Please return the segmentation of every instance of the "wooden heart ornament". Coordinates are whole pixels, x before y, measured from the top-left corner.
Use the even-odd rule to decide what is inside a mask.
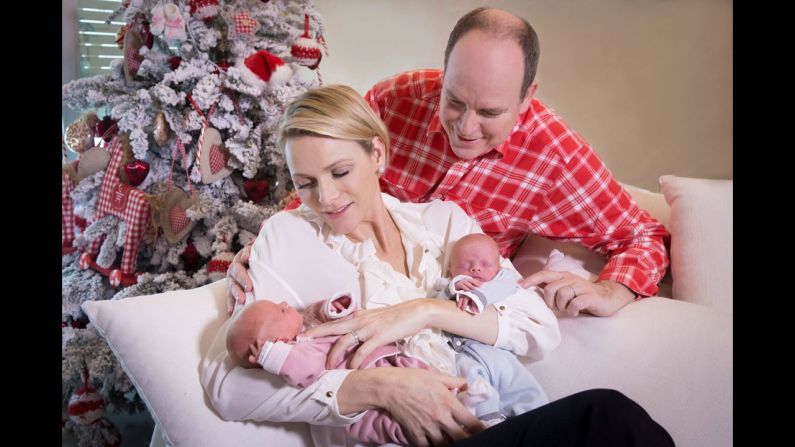
[[[208,127],[204,133],[202,145],[200,149],[200,165],[201,179],[204,184],[208,184],[229,176],[233,172],[226,165],[230,157],[229,153],[224,146],[220,132],[213,128]]]
[[[162,195],[162,207],[159,214],[159,223],[167,240],[173,244],[177,243],[183,239],[189,234],[195,223],[189,219],[186,213],[187,209],[199,200],[198,192],[194,192],[190,195],[177,188],[174,188]]]

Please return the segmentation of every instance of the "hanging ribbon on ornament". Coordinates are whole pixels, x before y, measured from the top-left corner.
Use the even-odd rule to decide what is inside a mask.
[[[178,156],[181,156],[184,163],[184,168],[186,172],[187,176],[188,190],[192,193],[193,191],[189,173],[188,172],[188,162],[185,147],[183,142],[181,138],[177,138],[174,148],[172,151],[172,159],[169,177],[169,183],[168,188],[170,191],[173,187],[173,180],[174,164]]]
[[[202,119],[202,127],[197,144],[197,150],[196,155],[200,170],[202,183],[207,184],[223,179],[231,174],[232,170],[227,167],[227,162],[231,156],[225,147],[219,131],[209,126],[209,118],[217,107],[213,104],[206,118],[191,96],[188,96],[188,100]]]
[[[188,169],[188,162],[184,143],[181,138],[177,138],[172,154],[172,159],[168,190],[156,200],[157,204],[154,208],[158,210],[158,218],[152,222],[163,229],[163,233],[167,240],[173,244],[178,243],[188,235],[195,224],[186,214],[186,210],[199,200],[198,192],[193,190]],[[173,179],[174,163],[180,155],[186,172],[189,194],[179,188],[173,188]]]
[[[245,125],[245,120],[239,104],[239,101],[233,90],[225,86],[222,90],[232,101],[236,112],[238,116],[241,125]]]

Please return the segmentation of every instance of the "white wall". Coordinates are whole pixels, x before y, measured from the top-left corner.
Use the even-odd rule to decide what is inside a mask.
[[[657,191],[657,178],[664,174],[711,178],[732,178],[732,2],[728,0],[506,0],[487,3],[469,0],[316,0],[317,7],[324,19],[330,54],[319,66],[325,83],[346,83],[363,93],[375,82],[400,71],[421,67],[441,67],[448,33],[461,15],[478,6],[496,6],[526,18],[537,31],[541,42],[538,97],[554,109],[595,147],[619,180]]]

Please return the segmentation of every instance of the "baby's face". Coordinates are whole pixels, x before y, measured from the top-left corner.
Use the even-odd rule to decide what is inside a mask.
[[[255,310],[263,322],[259,326],[257,339],[261,340],[276,341],[289,341],[294,339],[301,331],[303,324],[303,318],[299,312],[285,302],[276,303],[266,300],[260,300],[256,304]]]
[[[470,235],[463,238],[455,244],[451,257],[450,270],[451,276],[464,275],[470,276],[481,281],[488,281],[494,278],[500,269],[499,262],[499,252],[496,243],[486,235]]]

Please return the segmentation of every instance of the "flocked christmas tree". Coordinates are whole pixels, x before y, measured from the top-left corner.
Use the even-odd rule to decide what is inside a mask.
[[[144,406],[111,351],[88,322],[79,305],[86,300],[120,299],[200,286],[223,277],[234,252],[254,238],[263,220],[280,209],[292,186],[275,134],[284,105],[300,93],[321,83],[318,67],[324,48],[322,21],[310,0],[131,0],[127,0],[108,18],[125,22],[116,37],[125,57],[112,62],[109,73],[73,81],[63,87],[63,104],[84,114],[67,128],[63,148],[65,161],[62,176],[62,224],[63,402],[65,426],[76,434],[81,445],[118,445],[118,431],[102,415],[102,411],[137,411]],[[67,149],[78,154],[77,160],[68,161]]]

